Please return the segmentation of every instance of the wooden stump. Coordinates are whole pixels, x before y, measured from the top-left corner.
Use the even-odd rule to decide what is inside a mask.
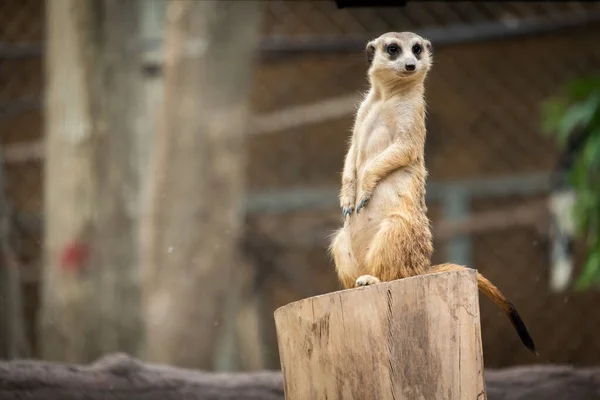
[[[478,294],[475,270],[467,270],[414,277],[312,297],[283,306],[275,311],[275,318],[286,400],[330,399],[459,400],[486,400],[485,394]]]

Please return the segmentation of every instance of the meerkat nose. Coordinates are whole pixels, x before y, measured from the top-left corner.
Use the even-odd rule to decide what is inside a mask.
[[[405,69],[408,71],[414,71],[416,68],[416,60],[412,59],[410,59],[405,62]]]

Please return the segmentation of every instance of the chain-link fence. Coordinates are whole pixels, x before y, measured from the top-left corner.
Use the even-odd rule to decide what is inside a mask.
[[[41,232],[40,217],[42,210],[42,195],[43,189],[40,139],[43,137],[43,125],[41,107],[43,93],[43,67],[40,49],[43,42],[44,27],[42,2],[38,0],[4,1],[0,3],[0,133],[2,148],[4,195],[7,199],[12,223],[9,230],[11,243],[24,279],[24,302],[25,312],[29,317],[27,321],[27,336],[31,338],[36,333],[34,320],[37,308],[37,275],[41,253]]]
[[[267,315],[276,307],[299,298],[338,289],[331,261],[325,251],[329,235],[341,222],[336,199],[345,150],[358,97],[367,86],[364,44],[385,31],[416,31],[434,42],[434,65],[427,82],[428,130],[426,161],[429,170],[428,197],[436,244],[435,262],[455,261],[477,268],[499,286],[517,306],[537,343],[541,358],[531,359],[501,312],[486,299],[481,302],[484,353],[487,367],[536,362],[599,363],[598,355],[588,349],[600,346],[596,333],[600,317],[588,312],[599,299],[597,292],[553,294],[549,288],[549,241],[544,213],[549,177],[559,155],[552,141],[540,134],[539,103],[572,78],[596,72],[600,66],[600,2],[410,2],[403,8],[338,9],[334,1],[304,2],[269,0],[266,5],[260,63],[256,70],[252,103],[255,116],[248,143],[248,221],[251,250],[263,267],[269,263],[260,283],[269,300]],[[8,198],[16,213],[21,263],[35,273],[40,259],[43,181],[40,142],[43,138],[41,104],[42,97],[43,1],[15,0],[0,4],[0,130],[2,139]],[[276,342],[267,343],[275,355]]]
[[[280,260],[283,269],[306,271],[313,288],[299,288],[294,292],[279,289],[287,286],[281,282],[272,289],[277,295],[276,305],[335,288],[330,261],[323,252],[328,236],[339,224],[336,195],[355,103],[344,104],[343,100],[366,88],[363,48],[366,41],[386,31],[411,30],[430,38],[434,45],[434,65],[427,83],[428,117],[427,166],[429,170],[428,197],[436,244],[435,262],[454,261],[476,267],[500,287],[519,308],[543,355],[532,361],[501,312],[487,298],[481,301],[485,365],[498,366],[534,362],[566,362],[580,364],[599,362],[585,347],[600,343],[594,333],[600,319],[582,311],[597,301],[597,293],[552,293],[549,288],[550,242],[544,213],[550,175],[559,156],[553,142],[541,134],[539,108],[543,99],[556,93],[569,79],[596,72],[600,64],[600,56],[594,44],[600,33],[598,4],[586,3],[541,3],[435,2],[411,3],[400,9],[377,8],[337,10],[333,2],[270,2],[266,33],[273,47],[282,48],[287,54],[302,53],[299,57],[282,58],[262,64],[258,72],[254,108],[259,116],[295,107],[314,113],[296,126],[251,140],[250,187],[256,191],[287,190],[264,204],[277,204],[282,213],[270,216],[257,215],[269,236],[278,238],[287,255]],[[310,110],[300,107],[313,102],[321,105]],[[290,207],[281,206],[288,200]]]

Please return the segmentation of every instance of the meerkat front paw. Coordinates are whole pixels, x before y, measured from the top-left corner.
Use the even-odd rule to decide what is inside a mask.
[[[369,275],[363,275],[356,279],[356,285],[357,287],[364,286],[373,285],[381,282],[379,279],[373,276]]]
[[[356,193],[356,179],[349,177],[343,178],[342,185],[340,195],[340,205],[342,212],[342,216],[344,220],[353,213]]]
[[[343,202],[341,206],[342,214],[342,218],[345,220],[347,216],[350,216],[354,210],[354,209],[351,204],[353,203],[349,202]]]
[[[374,174],[370,172],[368,167],[362,176],[357,198],[359,201],[356,207],[356,212],[359,213],[361,209],[366,207],[370,200],[374,192],[377,182]]]
[[[366,194],[362,196],[362,197],[356,208],[356,212],[359,213],[362,208],[366,207],[371,197],[369,193],[369,195]]]

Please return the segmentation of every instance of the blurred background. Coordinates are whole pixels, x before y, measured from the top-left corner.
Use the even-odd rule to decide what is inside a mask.
[[[409,2],[403,7],[339,8],[335,1],[194,2],[155,0],[1,0],[0,5],[0,136],[1,140],[0,211],[1,280],[0,285],[0,356],[5,359],[27,357],[85,363],[117,350],[145,359],[210,370],[280,369],[272,311],[289,302],[339,289],[332,262],[326,252],[329,235],[342,223],[337,198],[346,146],[360,94],[367,88],[365,42],[387,31],[414,31],[433,41],[434,65],[427,80],[428,130],[426,149],[428,204],[435,241],[434,263],[451,261],[479,269],[513,301],[534,338],[541,357],[531,357],[500,310],[481,295],[482,336],[486,367],[539,363],[600,364],[600,315],[596,310],[600,297],[595,271],[600,270],[599,221],[598,160],[600,156],[598,77],[600,61],[600,2]],[[574,198],[588,202],[580,206],[579,224],[562,217]],[[563,98],[575,92],[570,108],[554,98]],[[596,133],[592,141],[575,140],[585,133]]]

